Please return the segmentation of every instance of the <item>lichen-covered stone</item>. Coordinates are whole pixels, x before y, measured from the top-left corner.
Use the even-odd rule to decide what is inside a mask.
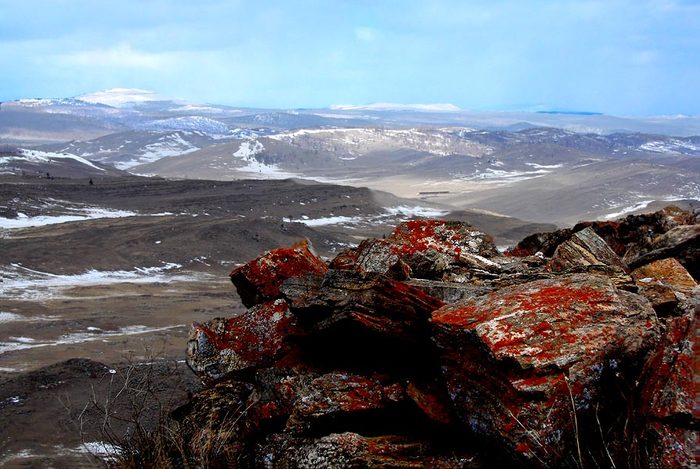
[[[473,255],[483,258],[499,255],[491,237],[465,223],[434,220],[414,220],[402,223],[385,239],[366,240],[357,247],[339,254],[331,263],[331,269],[347,270],[349,269],[361,272],[387,273],[400,259],[411,268],[411,276],[421,278],[437,278],[453,264],[459,264],[461,254],[468,256]]]
[[[252,308],[242,315],[228,319],[217,318],[202,324],[195,323],[192,328],[187,346],[187,363],[203,380],[217,380],[231,373],[253,368],[258,368],[272,365],[283,359],[293,351],[294,347],[291,341],[293,337],[301,334],[296,318],[289,310],[287,303],[282,298]]]
[[[231,280],[235,286],[244,305],[250,307],[279,297],[279,288],[285,280],[297,276],[308,274],[324,274],[328,269],[327,265],[319,258],[312,253],[307,242],[302,242],[290,248],[280,248],[269,251],[257,258],[233,270],[230,274]]]
[[[325,422],[351,414],[358,414],[381,410],[404,401],[405,397],[405,391],[403,386],[397,383],[384,383],[374,378],[337,372],[322,375],[312,380],[300,390],[286,427],[300,431],[310,429],[316,422]]]
[[[577,413],[589,413],[597,401],[604,398],[605,389],[601,389],[600,378],[606,368],[614,367],[623,356],[628,360],[641,360],[659,337],[659,327],[653,310],[647,301],[638,295],[616,290],[608,277],[577,274],[549,280],[542,280],[502,289],[460,304],[446,306],[433,313],[434,340],[441,351],[443,372],[451,398],[462,421],[473,431],[494,438],[512,452],[532,462],[555,463],[569,451],[574,443],[572,409]]]

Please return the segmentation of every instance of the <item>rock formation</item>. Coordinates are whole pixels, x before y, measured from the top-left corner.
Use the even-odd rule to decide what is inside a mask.
[[[550,234],[532,235],[505,255],[498,252],[489,236],[464,223],[423,220],[405,222],[385,239],[366,240],[326,264],[306,244],[274,250],[234,270],[230,276],[248,311],[237,317],[193,325],[186,361],[208,386],[174,413],[190,445],[208,448],[207,463],[214,466],[278,468],[365,467],[399,468],[528,467],[690,467],[697,463],[693,454],[698,428],[693,379],[699,362],[693,347],[697,333],[699,224],[692,214],[669,208],[651,215],[631,216],[619,222],[591,222]]]

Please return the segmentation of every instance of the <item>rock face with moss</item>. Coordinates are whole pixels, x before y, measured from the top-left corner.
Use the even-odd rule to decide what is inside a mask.
[[[307,244],[271,251],[232,272],[232,279],[249,311],[239,316],[192,326],[186,361],[208,386],[175,412],[191,445],[207,448],[206,464],[236,467],[390,467],[394,468],[535,467],[689,467],[696,463],[693,453],[699,421],[693,409],[698,297],[696,218],[691,214],[670,208],[652,215],[627,217],[624,221],[586,223],[569,230],[529,237],[506,255],[498,253],[489,236],[463,223],[428,220],[407,221],[384,239],[367,240],[327,263],[314,255]]]

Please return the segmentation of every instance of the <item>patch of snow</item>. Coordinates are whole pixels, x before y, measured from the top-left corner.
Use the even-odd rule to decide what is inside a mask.
[[[137,216],[136,212],[121,210],[115,210],[96,207],[84,208],[82,213],[74,215],[42,216],[29,217],[23,214],[19,213],[17,219],[12,219],[0,217],[0,228],[12,229],[42,226],[77,221],[83,221],[92,219],[113,218],[119,218]]]
[[[645,200],[637,203],[631,206],[626,207],[619,211],[605,216],[604,219],[608,220],[615,219],[632,212],[646,208],[654,200]]]
[[[170,272],[183,266],[179,264],[164,262],[162,266],[154,267],[138,267],[130,271],[105,271],[89,270],[83,273],[74,275],[58,275],[29,269],[18,264],[12,264],[8,267],[0,269],[0,275],[4,279],[0,284],[0,296],[7,298],[26,299],[42,299],[60,297],[65,290],[78,286],[107,285],[123,283],[149,284],[154,283],[168,283],[190,281],[209,277],[209,274],[190,272],[184,273]]]
[[[179,117],[156,120],[148,122],[139,127],[145,130],[166,131],[180,131],[201,132],[205,134],[220,135],[226,135],[231,132],[230,127],[221,121],[201,116],[184,116]]]
[[[35,163],[52,163],[52,160],[67,159],[74,160],[82,164],[103,172],[107,170],[98,166],[83,157],[68,153],[50,152],[35,150],[22,149],[19,156],[7,156],[0,158],[0,165],[6,165],[15,161],[23,161]]]
[[[563,163],[556,164],[550,165],[542,165],[535,163],[526,163],[526,165],[530,166],[536,169],[556,169],[564,167]]]
[[[304,219],[299,221],[304,224],[311,227],[331,225],[342,224],[346,224],[357,223],[361,222],[366,221],[366,217],[358,217],[336,216],[328,217],[314,219]],[[284,218],[283,220],[286,222],[298,221],[293,219]]]
[[[0,311],[0,323],[13,322],[15,322],[20,321],[24,319],[24,316],[18,315],[13,313]]]
[[[159,332],[185,327],[185,325],[176,325],[157,327],[150,327],[142,325],[124,326],[118,330],[97,332],[93,331],[72,333],[63,335],[54,340],[46,341],[35,340],[27,341],[14,341],[0,342],[0,355],[12,351],[16,351],[39,348],[66,345],[71,345],[83,343],[103,340],[110,337],[119,337]]]
[[[448,211],[425,207],[417,206],[412,207],[408,206],[399,206],[395,207],[390,207],[383,210],[392,215],[404,217],[420,217],[431,218],[443,216],[448,213]]]

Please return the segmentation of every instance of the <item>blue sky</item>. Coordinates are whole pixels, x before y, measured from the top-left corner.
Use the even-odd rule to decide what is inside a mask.
[[[333,104],[365,104],[375,102],[420,103],[452,103],[464,109],[483,110],[559,109],[596,111],[621,115],[700,114],[700,0],[494,0],[488,1],[432,0],[256,0],[0,0],[0,101],[25,97],[64,97],[115,87],[135,87],[197,102],[268,107],[322,107]]]

